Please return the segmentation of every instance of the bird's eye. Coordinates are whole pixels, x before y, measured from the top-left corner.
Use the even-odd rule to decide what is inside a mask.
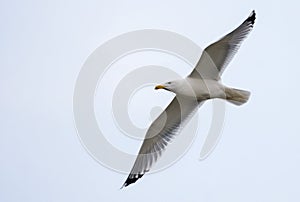
[[[167,82],[167,84],[171,84],[171,82]]]

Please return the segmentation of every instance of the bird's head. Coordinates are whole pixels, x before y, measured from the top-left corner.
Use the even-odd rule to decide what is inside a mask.
[[[167,90],[172,92],[177,93],[177,91],[180,85],[180,82],[177,80],[173,81],[170,81],[163,84],[162,84],[155,86],[155,90],[162,89]]]
[[[186,96],[194,98],[196,97],[195,93],[193,89],[189,80],[185,79],[177,79],[179,80],[175,80],[167,82],[163,84],[157,85],[155,88],[155,90],[162,89],[173,92],[174,93],[179,96]]]

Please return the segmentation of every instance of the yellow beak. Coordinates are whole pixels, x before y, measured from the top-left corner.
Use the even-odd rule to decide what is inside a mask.
[[[155,88],[155,90],[162,89],[164,89],[166,87],[162,85],[157,85]]]

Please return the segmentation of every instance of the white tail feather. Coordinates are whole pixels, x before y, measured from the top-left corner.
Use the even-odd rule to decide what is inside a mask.
[[[241,105],[247,102],[250,96],[250,92],[248,91],[238,89],[230,88],[226,88],[225,90],[226,96],[226,100],[235,105]]]

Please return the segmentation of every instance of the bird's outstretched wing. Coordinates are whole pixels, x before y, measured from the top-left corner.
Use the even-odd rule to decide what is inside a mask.
[[[198,78],[219,80],[221,75],[225,68],[232,59],[235,54],[238,50],[242,42],[248,35],[252,29],[256,18],[256,14],[254,10],[250,15],[241,25],[218,41],[208,46],[203,52],[196,66],[192,72],[189,76],[190,77]]]
[[[134,183],[146,173],[156,161],[157,159],[165,149],[167,145],[181,129],[187,121],[196,111],[201,104],[202,103],[192,99],[179,98],[180,97],[176,96],[167,107],[150,126],[148,130],[130,174],[121,188],[128,186],[130,184]]]

